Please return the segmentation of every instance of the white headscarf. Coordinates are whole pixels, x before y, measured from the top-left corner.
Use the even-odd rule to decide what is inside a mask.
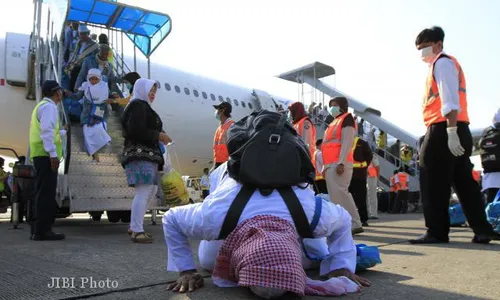
[[[95,68],[88,71],[87,80],[82,86],[86,98],[93,101],[96,104],[100,104],[107,100],[109,95],[109,91],[107,83],[102,80],[102,76],[100,70]],[[99,82],[93,85],[89,82],[91,77],[95,77],[99,78]]]
[[[133,89],[133,93],[132,100],[140,100],[145,101],[149,104],[152,104],[151,103],[148,96],[149,93],[153,87],[157,82],[156,81],[144,78],[139,78],[135,83]]]
[[[500,109],[498,109],[494,116],[493,121],[494,125],[496,123],[500,123]]]

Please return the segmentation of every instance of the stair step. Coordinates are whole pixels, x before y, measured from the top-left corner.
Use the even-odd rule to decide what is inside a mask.
[[[135,189],[131,187],[114,187],[110,188],[92,187],[77,187],[71,186],[72,199],[84,198],[87,199],[132,199],[135,194]]]
[[[99,158],[101,162],[117,164],[121,164],[120,158],[120,154],[100,153]],[[70,157],[71,162],[88,162],[92,160],[91,156],[88,153],[84,152],[72,152],[71,155],[71,159]]]
[[[124,174],[124,170],[121,164],[116,163],[98,162],[100,163],[91,162],[73,161],[70,163],[69,174],[76,175],[82,175],[89,174],[87,175],[104,174]]]
[[[77,188],[82,187],[87,188],[128,188],[128,183],[125,174],[121,173],[122,174],[104,174],[74,175],[72,174],[68,175],[68,183],[71,188]]]

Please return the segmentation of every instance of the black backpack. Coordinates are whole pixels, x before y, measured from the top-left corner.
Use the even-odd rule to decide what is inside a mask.
[[[500,130],[495,127],[489,127],[484,131],[479,143],[481,161],[484,173],[500,172]]]
[[[310,157],[308,148],[284,115],[266,110],[259,110],[233,124],[228,131],[227,146],[230,156],[227,165],[229,176],[239,182],[251,185],[262,190],[293,186],[305,183],[314,184],[315,170]]]
[[[244,208],[253,194],[257,189],[264,196],[271,194],[275,189],[280,193],[291,215],[299,235],[304,238],[313,238],[312,230],[301,204],[291,187],[303,184],[314,184],[315,170],[310,158],[308,149],[291,124],[287,120],[285,115],[265,110],[255,111],[255,112],[233,124],[228,131],[227,147],[230,155],[227,165],[228,175],[243,185],[240,191],[231,205],[225,219],[218,239],[225,239],[236,227]]]

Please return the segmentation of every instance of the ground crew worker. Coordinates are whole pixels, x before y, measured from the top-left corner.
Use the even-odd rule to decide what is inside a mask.
[[[210,188],[209,173],[209,169],[207,168],[205,168],[203,172],[204,172],[204,174],[201,178],[201,184],[202,194],[202,198],[205,199],[209,194]]]
[[[395,177],[398,172],[398,170],[394,170],[393,174],[394,175],[390,177],[390,181],[389,200],[388,213],[392,213],[392,209],[394,205],[397,191],[397,186],[395,181]]]
[[[332,202],[341,206],[349,212],[352,218],[352,230],[353,234],[364,232],[360,219],[360,217],[353,198],[348,189],[351,181],[353,170],[353,153],[352,149],[355,135],[356,125],[353,117],[348,111],[348,100],[344,97],[337,97],[330,101],[331,106],[329,110],[330,115],[335,118],[329,125],[325,132],[322,147],[322,155],[324,167],[324,174],[330,199]]]
[[[313,123],[310,119],[306,114],[304,106],[301,102],[293,102],[289,107],[289,109],[294,127],[298,134],[303,140],[307,147],[308,147],[311,159],[312,160],[314,156],[316,148],[315,141],[316,143],[316,129]]]
[[[483,170],[483,175],[481,184],[482,190],[486,195],[487,203],[493,202],[500,188],[500,108],[495,113],[492,121],[492,125],[485,129],[482,134],[479,144],[481,161],[481,165]]]
[[[51,230],[55,218],[57,208],[56,197],[57,180],[59,164],[63,154],[62,138],[67,132],[60,129],[59,116],[57,105],[63,98],[63,94],[62,89],[56,81],[48,80],[43,83],[42,90],[43,99],[36,105],[32,113],[29,135],[30,153],[30,159],[34,165],[36,175],[35,190],[34,221],[32,221],[32,234],[31,239],[36,241],[45,240],[61,240],[65,238],[65,234],[55,233]]]
[[[380,156],[385,157],[385,150],[387,146],[387,134],[382,130],[380,130],[377,141],[377,152]]]
[[[409,166],[412,159],[413,154],[412,153],[410,150],[408,145],[404,145],[401,149],[400,158],[404,165]]]
[[[355,137],[353,145],[353,156],[354,160],[353,167],[353,173],[349,187],[349,191],[352,195],[358,210],[362,224],[362,226],[368,226],[368,212],[366,200],[367,198],[367,175],[368,165],[370,165],[373,158],[373,154],[368,143],[359,137]]]
[[[373,154],[373,159],[368,167],[367,190],[368,195],[367,196],[367,204],[369,219],[374,219],[374,220],[378,219],[378,205],[377,188],[380,175],[380,168],[378,158]]]
[[[424,210],[425,222],[428,231],[419,238],[409,241],[414,244],[437,243],[449,243],[449,229],[450,225],[448,210],[451,185],[456,189],[456,193],[469,223],[475,234],[472,243],[488,243],[492,240],[500,240],[500,234],[495,233],[486,219],[484,203],[481,198],[479,186],[473,179],[470,158],[473,142],[469,126],[469,119],[467,109],[467,102],[466,83],[464,73],[458,61],[453,57],[443,52],[444,31],[439,26],[423,30],[417,37],[415,43],[417,49],[421,51],[422,60],[430,65],[423,105],[423,119],[427,129],[420,153],[420,187]]]
[[[215,133],[213,150],[214,152],[214,165],[213,169],[217,168],[217,167],[228,160],[229,156],[226,141],[227,143],[227,132],[230,127],[234,122],[231,118],[232,106],[229,102],[223,102],[218,105],[214,105],[215,110],[216,108],[215,117],[221,122]]]
[[[395,214],[402,213],[406,213],[408,208],[409,186],[408,188],[409,180],[409,175],[405,172],[403,167],[401,167],[398,173],[396,173],[394,177],[395,187],[396,193],[391,213]]]
[[[316,142],[316,148],[315,153],[313,157],[313,163],[316,172],[314,189],[316,194],[328,194],[328,192],[325,179],[324,180],[323,171],[324,167],[322,157],[321,147],[322,143],[322,139],[318,139]]]

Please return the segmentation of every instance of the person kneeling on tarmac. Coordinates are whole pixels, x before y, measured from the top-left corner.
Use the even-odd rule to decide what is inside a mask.
[[[306,186],[314,181],[314,168],[310,161],[307,147],[286,120],[286,116],[264,110],[256,112],[234,124],[228,133],[229,161],[211,174],[211,181],[217,181],[217,186],[203,202],[169,209],[163,216],[163,227],[168,253],[168,271],[181,272],[178,280],[168,286],[168,290],[179,292],[193,291],[203,286],[203,278],[197,271],[188,239],[197,239],[221,242],[215,251],[207,251],[200,254],[200,261],[213,263],[212,276],[214,284],[220,287],[247,287],[258,296],[265,298],[274,298],[290,293],[300,296],[309,295],[336,296],[359,291],[360,286],[370,286],[370,281],[355,275],[356,261],[356,251],[351,232],[351,216],[344,208],[321,198],[315,198],[313,191]],[[303,255],[320,262],[320,275],[330,279],[324,282],[307,278],[302,263]],[[327,254],[314,257],[304,246],[304,240],[326,237],[328,249]]]

